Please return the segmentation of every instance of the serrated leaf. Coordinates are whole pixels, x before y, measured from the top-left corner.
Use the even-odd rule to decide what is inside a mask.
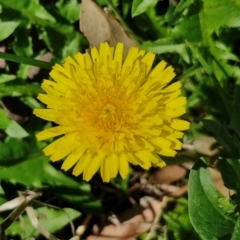
[[[77,0],[71,0],[66,2],[66,1],[61,0],[56,3],[56,5],[58,9],[60,14],[70,22],[72,23],[78,20],[79,18],[79,13],[80,5]]]
[[[179,22],[173,30],[174,36],[190,42],[204,42],[205,44],[209,44],[208,40],[213,31],[217,31],[221,27],[239,27],[240,25],[239,13],[240,9],[240,0],[230,0],[232,1],[224,0],[219,1],[217,0],[205,0],[203,1],[199,0],[195,0],[194,4],[190,4],[187,14],[182,16]],[[186,1],[183,3],[188,5]],[[219,16],[223,16],[220,19]]]
[[[235,221],[218,206],[219,195],[213,185],[210,173],[205,162],[202,160],[198,160],[195,164],[193,168],[190,173],[189,182],[188,198],[189,200],[189,216],[192,223],[195,229],[200,235],[202,239],[209,240],[215,238],[219,239],[225,237],[233,231]]]
[[[77,218],[81,215],[80,212],[70,208],[64,208],[61,210],[45,207],[41,207],[36,209],[35,208],[35,213],[39,221],[39,223],[44,229],[53,234],[59,230],[60,230],[70,223],[70,221],[72,221]],[[6,234],[12,235],[13,236],[17,236],[15,235],[21,236],[24,234],[27,238],[28,239],[32,239],[30,238],[41,236],[41,235],[38,230],[33,227],[27,215],[25,214],[24,213],[22,220],[24,223],[24,233],[22,225],[19,220],[17,220],[7,229]]]
[[[0,41],[4,40],[6,38],[11,35],[19,24],[19,22],[11,21],[7,22],[0,22]]]
[[[182,42],[187,41],[195,43],[200,42],[202,42],[202,31],[199,16],[199,12],[201,8],[196,4],[191,4],[188,10],[188,13],[182,16],[182,17],[173,29],[173,38],[177,39],[177,40]]]
[[[159,39],[153,42],[147,41],[149,42],[144,42],[141,46],[141,48],[147,51],[152,51],[152,52],[160,54],[165,53],[173,53],[175,52],[181,55],[182,59],[183,58],[188,64],[190,60],[189,55],[186,49],[186,45],[185,43],[177,44],[172,41],[172,39],[168,38],[162,38],[164,39]]]
[[[240,8],[240,1],[238,0],[204,0],[203,3],[203,7],[201,11],[201,20],[205,22],[205,26],[208,33],[212,33],[212,32],[217,30],[221,27],[239,27],[240,25],[240,20],[239,16]]]
[[[8,126],[5,131],[8,135],[8,136],[16,138],[24,138],[29,136],[29,135],[23,127],[22,127],[16,122],[12,120],[11,120],[10,124]]]
[[[133,0],[132,9],[132,17],[134,17],[144,12],[149,8],[153,6],[155,6],[158,1],[159,0]]]

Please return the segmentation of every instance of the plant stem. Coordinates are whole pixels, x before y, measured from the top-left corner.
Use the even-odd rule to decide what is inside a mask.
[[[50,63],[34,59],[26,57],[21,56],[17,56],[13,54],[6,53],[0,52],[0,58],[4,59],[8,61],[16,62],[21,64],[25,64],[42,68],[43,69],[51,70],[52,69],[53,63]]]

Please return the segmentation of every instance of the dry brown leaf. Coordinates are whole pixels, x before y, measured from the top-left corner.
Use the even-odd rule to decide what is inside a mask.
[[[217,141],[212,137],[206,136],[202,137],[200,137],[193,141],[193,146],[196,151],[201,154],[205,156],[211,157],[216,156],[218,155],[219,151],[219,149],[217,145]]]
[[[96,46],[98,48],[101,42],[108,42],[111,46],[115,46],[117,42],[123,42],[125,47],[124,51],[125,56],[130,47],[135,45],[133,41],[128,37],[123,28],[113,15],[111,15],[103,11],[94,1],[90,0],[82,0],[81,12],[80,21],[80,29],[88,40],[91,47]]]
[[[233,194],[233,191],[225,187],[224,184],[221,174],[218,169],[209,167],[209,172],[210,170],[211,175],[214,185],[221,195],[227,198],[229,198],[229,196]]]
[[[116,216],[121,223],[116,225],[111,224],[104,227],[99,236],[94,235],[90,235],[86,240],[107,240],[105,239],[114,240],[133,240],[142,233],[147,231],[153,227],[159,227],[155,220],[157,215],[158,221],[162,213],[162,209],[166,206],[168,199],[167,197],[160,201],[149,197],[147,198],[140,198],[140,205],[136,204],[131,208],[126,210],[122,213]]]
[[[187,172],[184,168],[177,165],[172,165],[168,166],[167,166],[164,168],[156,170],[149,178],[149,183],[156,184],[169,184],[176,181],[180,180],[186,176]]]
[[[6,65],[6,60],[2,58],[0,60],[0,69],[4,69]],[[4,46],[0,46],[0,52],[4,52],[5,54],[6,48],[5,46]]]

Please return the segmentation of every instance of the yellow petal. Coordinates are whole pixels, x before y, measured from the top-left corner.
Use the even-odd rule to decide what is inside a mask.
[[[57,110],[49,109],[34,109],[34,112],[33,113],[37,116],[45,120],[52,121],[54,122],[56,118],[57,114],[58,116],[58,112]]]
[[[175,150],[168,148],[163,148],[157,152],[159,153],[159,154],[164,156],[173,157],[175,156],[177,152]]]
[[[184,120],[177,119],[173,119],[171,125],[171,127],[175,129],[176,130],[181,131],[186,130],[190,128],[190,123]]]
[[[72,126],[71,127],[63,126],[59,126],[51,128],[50,128],[38,133],[36,136],[39,141],[45,140],[50,138],[58,136],[64,134],[68,132],[75,131],[76,129],[76,127]]]
[[[77,165],[74,168],[72,174],[75,176],[77,176],[81,174],[90,163],[92,159],[91,160],[92,156],[92,155],[87,152],[81,157],[82,158],[78,161]]]
[[[65,160],[62,165],[61,168],[66,171],[73,167],[79,160],[86,151],[83,147],[82,152],[76,153],[74,153],[74,152],[69,155]]]
[[[87,165],[83,173],[83,178],[85,181],[89,181],[98,170],[100,166],[106,157],[104,154],[102,155],[98,155],[93,158],[92,159],[92,160],[88,162],[88,167]]]
[[[185,97],[179,97],[174,100],[168,103],[167,106],[174,109],[179,108],[185,106],[187,102]]]
[[[92,61],[95,62],[99,60],[99,55],[98,51],[96,47],[92,47],[94,48],[91,48],[91,53]]]
[[[120,155],[119,164],[119,170],[120,176],[124,179],[126,178],[129,172],[129,168],[128,159],[127,155],[123,153],[123,154]]]
[[[63,141],[62,140],[62,138],[60,138],[56,140],[43,149],[43,151],[46,156],[50,156],[51,155],[56,151],[56,147],[58,146],[59,142]]]
[[[139,151],[134,154],[137,159],[139,159],[139,165],[146,170],[148,170],[151,166],[151,160],[147,157],[149,156],[144,155],[144,152],[143,151]]]
[[[100,167],[100,173],[103,180],[103,182],[109,182],[111,177],[110,176],[109,166],[109,162],[107,158],[104,160],[103,161],[103,162]]]
[[[117,177],[116,176],[118,172],[119,164],[119,158],[117,154],[113,154],[109,156],[105,161],[107,164],[105,165],[108,165],[110,177],[111,178]]]
[[[141,63],[145,63],[147,67],[146,72],[146,74],[149,72],[152,66],[155,56],[155,54],[151,52],[148,53],[141,59]]]

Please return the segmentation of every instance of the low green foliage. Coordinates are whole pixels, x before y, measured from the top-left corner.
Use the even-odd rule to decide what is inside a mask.
[[[239,0],[184,0],[178,1],[158,0],[96,0],[101,7],[107,7],[117,16],[119,21],[142,49],[156,53],[158,60],[165,60],[175,68],[176,79],[180,79],[184,87],[183,94],[188,98],[188,109],[184,118],[192,122],[191,128],[185,135],[184,141],[188,143],[200,136],[213,136],[217,141],[220,151],[218,155],[214,156],[226,187],[234,192],[228,199],[222,197],[214,187],[208,168],[212,159],[205,157],[197,161],[190,173],[189,182],[188,199],[174,200],[174,210],[165,210],[161,224],[167,226],[166,234],[161,229],[156,232],[154,239],[166,236],[170,239],[207,239],[239,240],[240,231],[240,178],[240,51],[240,20],[239,16],[240,6]],[[9,118],[9,113],[0,107],[0,203],[2,204],[17,197],[17,191],[30,190],[43,193],[42,203],[54,198],[52,204],[60,209],[33,204],[37,215],[45,216],[38,220],[44,228],[52,234],[59,231],[83,213],[99,214],[113,211],[114,207],[125,203],[127,190],[131,185],[130,179],[113,181],[115,187],[100,184],[98,177],[89,183],[83,182],[81,178],[61,171],[59,163],[50,163],[48,158],[43,156],[41,151],[46,143],[36,141],[35,134],[51,125],[31,115],[24,120],[20,113],[20,122]],[[16,96],[32,109],[43,105],[36,99],[38,93],[42,92],[40,85],[43,79],[48,77],[48,73],[54,63],[62,63],[66,56],[72,56],[79,51],[83,52],[89,47],[87,41],[79,29],[79,10],[82,1],[74,0],[52,0],[48,1],[38,0],[0,0],[0,41],[6,52],[0,52],[0,58],[6,59],[6,64],[0,67],[0,98],[7,96]],[[6,231],[6,235],[30,238],[40,236],[40,232],[31,225],[26,214],[23,214],[25,225],[23,233],[20,221],[15,221]],[[105,196],[109,197],[109,193],[117,196],[119,202],[109,207],[100,200]],[[40,67],[40,73],[33,73],[32,66]],[[180,161],[197,160],[186,155]],[[0,221],[7,217],[7,213],[0,213]],[[179,160],[176,156],[173,162],[177,164]],[[12,107],[11,114],[17,115]],[[46,63],[44,56],[49,55]],[[64,236],[68,239],[73,236]]]

